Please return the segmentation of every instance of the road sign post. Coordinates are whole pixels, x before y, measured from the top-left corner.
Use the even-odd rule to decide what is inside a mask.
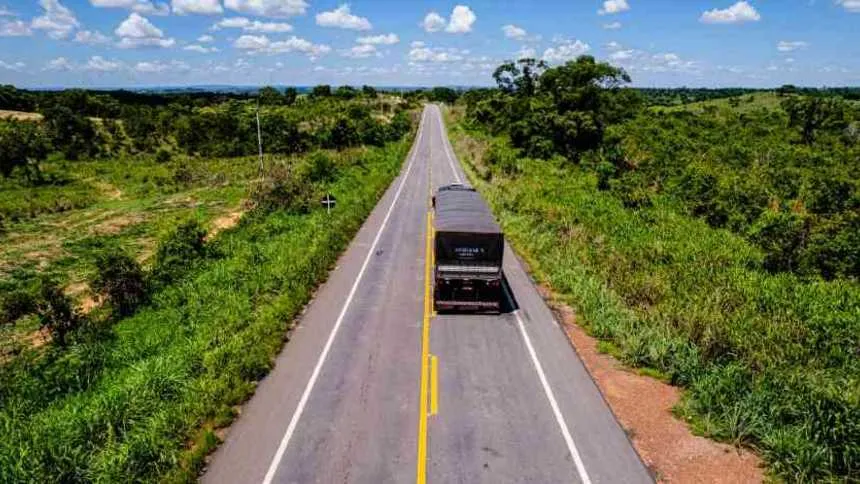
[[[321,202],[322,205],[326,206],[327,210],[327,214],[330,214],[331,210],[336,204],[336,198],[330,194],[327,194],[323,199]]]

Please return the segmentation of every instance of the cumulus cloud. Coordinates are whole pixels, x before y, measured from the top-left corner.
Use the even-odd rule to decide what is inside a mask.
[[[467,33],[471,31],[473,25],[477,18],[473,11],[468,6],[460,5],[456,5],[453,10],[448,25],[445,30],[450,33]]]
[[[26,66],[23,62],[7,63],[1,60],[0,61],[0,68],[15,71],[19,71],[23,70]]]
[[[205,34],[197,38],[197,41],[203,43],[207,43],[214,42],[215,38],[211,35]]]
[[[853,13],[860,13],[860,0],[837,0],[837,4],[839,4],[847,11]]]
[[[153,61],[147,61],[139,62],[134,66],[134,70],[141,73],[158,73],[170,71],[186,71],[190,69],[190,67],[186,62],[176,60],[169,62],[165,62],[158,60]]]
[[[454,48],[431,48],[423,45],[413,47],[408,54],[408,60],[414,63],[433,62],[440,63],[462,61],[465,54],[469,54],[467,50],[461,50]]]
[[[777,45],[778,51],[783,52],[790,52],[801,49],[805,49],[809,44],[804,41],[780,41]]]
[[[630,9],[630,7],[626,0],[604,0],[602,8],[597,11],[599,15],[615,14],[626,11]]]
[[[739,1],[726,9],[714,9],[703,12],[700,18],[700,22],[711,24],[735,24],[759,21],[761,16],[752,5],[745,1]]]
[[[192,44],[184,47],[183,46],[183,50],[201,53],[207,53],[220,52],[216,47],[207,47],[197,44]]]
[[[110,38],[100,32],[96,31],[83,30],[77,32],[74,38],[75,42],[87,44],[91,45],[95,45],[106,44],[110,42]]]
[[[148,0],[90,0],[91,6],[103,8],[125,8],[139,13],[151,15],[169,15],[169,8],[166,3],[158,3]]]
[[[526,30],[520,27],[510,24],[509,24],[502,27],[505,37],[513,39],[520,40],[524,39],[527,35]]]
[[[304,0],[225,0],[224,4],[226,8],[250,15],[283,18],[305,14],[309,4]]]
[[[28,36],[32,35],[32,30],[28,24],[19,20],[12,21],[8,21],[0,23],[0,37],[7,37]]]
[[[121,39],[118,45],[121,48],[158,47],[166,48],[171,47],[175,44],[174,38],[164,38],[164,34],[162,30],[153,25],[148,19],[133,11],[127,19],[122,22],[116,29],[114,33]]]
[[[367,58],[373,56],[380,56],[380,55],[375,46],[371,44],[360,44],[349,49],[341,52],[344,57],[355,58]]]
[[[4,7],[0,6],[0,17],[7,16],[11,16],[13,17],[17,15],[13,12]]]
[[[443,29],[447,22],[445,18],[435,12],[431,11],[424,18],[421,24],[425,31],[430,32],[435,32]]]
[[[555,47],[547,48],[544,52],[542,58],[548,62],[565,62],[574,59],[590,50],[590,45],[579,40],[574,41],[567,41]]]
[[[462,5],[456,5],[453,9],[449,20],[434,11],[429,12],[424,18],[420,25],[427,32],[436,32],[444,29],[447,33],[467,33],[471,31],[473,25],[477,18],[473,11],[468,6]]]
[[[34,18],[31,23],[31,29],[42,30],[47,32],[48,36],[54,39],[62,39],[67,38],[72,31],[80,26],[80,24],[71,10],[59,3],[59,0],[40,0],[39,4],[43,10],[43,15]]]
[[[360,44],[383,45],[391,45],[395,44],[399,42],[399,38],[395,33],[390,33],[381,35],[360,37],[356,39],[356,42]]]
[[[123,66],[121,62],[113,60],[107,60],[100,56],[92,56],[83,67],[83,69],[92,71],[109,72],[120,70]]]
[[[349,4],[343,4],[334,10],[322,12],[316,15],[316,22],[318,26],[357,30],[368,30],[373,29],[370,21],[366,18],[352,14],[350,8]]]
[[[617,30],[621,28],[622,26],[621,22],[617,21],[601,25],[603,29],[610,30]]]
[[[231,18],[225,18],[213,26],[214,31],[220,28],[240,28],[246,31],[252,32],[273,33],[282,33],[294,30],[291,24],[280,22],[268,22],[252,21],[243,17],[233,17]]]
[[[293,36],[284,41],[278,41],[272,42],[266,35],[242,35],[233,44],[235,48],[256,53],[266,53],[271,54],[280,53],[299,52],[307,55],[312,58],[316,58],[320,55],[330,52],[331,48],[327,45],[315,44],[307,40]]]
[[[537,54],[534,48],[524,46],[515,54],[515,58],[518,59],[535,58]]]
[[[211,15],[223,13],[223,8],[221,5],[220,0],[172,0],[172,8],[175,13],[180,14],[196,14]]]
[[[58,71],[68,71],[74,69],[74,65],[64,57],[58,57],[47,62],[43,70]]]

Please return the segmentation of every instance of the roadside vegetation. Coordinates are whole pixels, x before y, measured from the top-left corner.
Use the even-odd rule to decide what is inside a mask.
[[[837,94],[791,89],[700,102],[690,107],[654,107],[642,93],[623,87],[630,79],[624,71],[586,56],[553,69],[531,59],[505,64],[496,69],[497,89],[465,93],[453,115],[453,143],[473,182],[488,199],[512,243],[528,261],[536,277],[551,287],[561,301],[575,308],[581,324],[603,341],[601,346],[632,366],[649,368],[687,391],[677,411],[700,434],[756,449],[766,458],[775,477],[791,481],[860,480],[860,265],[860,172],[859,106]]]
[[[415,118],[402,99],[366,90],[342,89],[299,97],[272,89],[259,93],[265,159],[262,173],[258,162],[255,118],[256,100],[200,95],[160,102],[161,96],[118,97],[119,113],[136,112],[114,120],[103,107],[53,112],[71,101],[111,105],[110,94],[62,93],[39,99],[49,105],[41,121],[0,121],[0,145],[18,150],[0,155],[7,170],[0,175],[0,393],[0,482],[194,481],[206,455],[219,442],[215,430],[227,424],[270,367],[294,319],[398,171],[408,149]],[[328,192],[337,197],[338,206],[329,215],[318,201]]]

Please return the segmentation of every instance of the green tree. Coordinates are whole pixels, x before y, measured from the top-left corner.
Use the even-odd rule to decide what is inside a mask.
[[[362,93],[365,97],[372,98],[376,98],[377,96],[377,91],[374,87],[367,85],[363,85],[362,88]]]
[[[344,100],[354,99],[358,94],[358,93],[354,87],[350,86],[339,86],[334,93],[334,96]]]
[[[298,95],[298,90],[294,87],[288,87],[284,92],[283,97],[285,105],[292,105],[296,102]]]
[[[92,285],[95,291],[105,294],[108,302],[112,305],[117,316],[124,317],[133,313],[139,305],[146,301],[147,295],[146,285],[144,273],[139,263],[132,257],[122,250],[116,249],[103,252],[96,259],[97,273]]]
[[[28,173],[34,170],[38,173],[38,163],[46,158],[48,151],[48,144],[42,127],[36,123],[12,121],[0,121],[0,174],[8,178],[16,168],[21,167],[26,168],[31,167]]]
[[[493,77],[501,91],[510,94],[516,93],[521,96],[533,96],[537,89],[541,76],[548,66],[544,61],[540,61],[530,58],[524,58],[514,62],[507,62],[497,67],[493,74]]]
[[[285,104],[285,100],[283,95],[275,87],[267,86],[260,89],[258,95],[259,101],[261,105],[280,105]]]
[[[81,157],[92,156],[98,151],[96,132],[92,122],[87,118],[76,113],[64,106],[58,106],[47,109],[44,113],[44,122],[47,132],[55,147],[63,153],[68,160],[76,160]]]
[[[782,106],[788,115],[790,125],[800,129],[802,143],[809,145],[813,144],[820,130],[841,130],[848,126],[845,102],[840,99],[804,96],[792,96],[782,100]]]
[[[311,97],[315,98],[319,98],[330,97],[332,94],[331,85],[317,85],[312,89],[311,93]]]

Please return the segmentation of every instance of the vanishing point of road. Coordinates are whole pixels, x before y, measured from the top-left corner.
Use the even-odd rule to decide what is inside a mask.
[[[270,374],[259,385],[212,459],[202,479],[204,483],[479,483],[537,482],[628,483],[654,482],[561,329],[512,250],[506,246],[504,263],[509,309],[499,315],[436,315],[431,311],[431,193],[442,185],[466,180],[449,142],[438,106],[425,107],[417,137],[399,175],[377,205],[306,310]]]

